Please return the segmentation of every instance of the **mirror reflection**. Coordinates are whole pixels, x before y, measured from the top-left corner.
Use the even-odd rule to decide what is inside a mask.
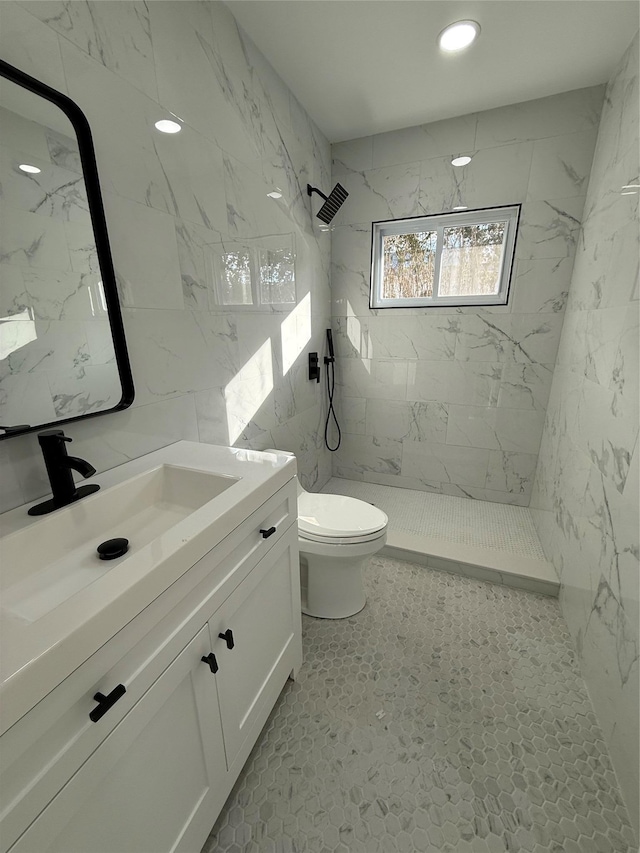
[[[11,81],[0,78],[0,418],[0,435],[116,408],[123,396],[118,368],[77,137],[72,123],[58,106]]]

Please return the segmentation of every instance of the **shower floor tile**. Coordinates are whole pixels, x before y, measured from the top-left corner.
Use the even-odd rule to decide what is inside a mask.
[[[203,850],[208,853],[396,853],[420,851],[431,853],[560,853],[633,853],[633,836],[606,749],[556,600],[377,556],[366,571],[368,606],[353,618],[335,621],[304,618],[304,662],[297,682],[288,682]]]
[[[529,508],[406,489],[338,478],[332,478],[322,491],[352,496],[375,504],[389,516],[389,530],[437,538],[461,544],[507,552],[544,561],[545,557]]]

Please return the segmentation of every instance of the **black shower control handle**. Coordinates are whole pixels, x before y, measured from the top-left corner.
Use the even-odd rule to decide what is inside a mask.
[[[234,648],[234,640],[233,633],[231,629],[227,629],[224,633],[219,633],[218,638],[225,640],[227,648],[230,650]]]
[[[123,684],[119,684],[106,696],[99,691],[92,697],[98,703],[97,707],[92,710],[89,715],[92,721],[96,722],[102,718],[107,712],[126,692],[126,688]]]
[[[215,654],[210,653],[207,655],[201,657],[201,661],[206,663],[209,667],[212,674],[216,674],[219,668]]]
[[[277,527],[273,526],[267,529],[260,529],[260,531],[259,531],[262,535],[263,539],[266,539],[273,535],[276,531],[276,528]]]

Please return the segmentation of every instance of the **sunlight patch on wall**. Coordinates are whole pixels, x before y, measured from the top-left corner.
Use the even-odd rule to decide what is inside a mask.
[[[250,422],[273,390],[273,369],[271,347],[271,338],[268,338],[227,385],[224,390],[229,438],[229,443],[233,444],[242,434]]]
[[[306,295],[284,320],[281,325],[282,366],[283,376],[286,375],[311,338],[311,303],[310,292]]]

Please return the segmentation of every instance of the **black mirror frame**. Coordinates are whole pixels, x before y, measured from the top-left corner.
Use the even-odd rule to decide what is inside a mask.
[[[22,87],[46,99],[61,109],[70,121],[76,134],[87,195],[90,216],[93,228],[99,264],[114,347],[116,363],[122,390],[122,397],[116,406],[97,412],[92,412],[24,428],[17,428],[0,435],[0,440],[58,426],[63,424],[95,417],[125,409],[131,405],[134,399],[134,385],[127,347],[104,211],[93,142],[88,120],[78,105],[68,97],[0,59],[0,75]]]

